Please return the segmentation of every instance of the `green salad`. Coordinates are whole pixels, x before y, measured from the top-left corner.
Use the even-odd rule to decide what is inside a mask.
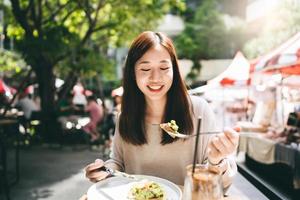
[[[179,125],[177,125],[175,120],[171,120],[171,121],[167,123],[170,128],[175,132],[177,132],[179,127],[177,126]]]
[[[133,186],[130,191],[129,198],[129,199],[134,200],[164,200],[164,192],[160,185],[152,181],[146,181],[142,182],[140,182]]]

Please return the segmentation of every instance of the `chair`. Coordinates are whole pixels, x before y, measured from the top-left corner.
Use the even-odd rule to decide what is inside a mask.
[[[14,119],[5,118],[1,118],[0,121],[0,185],[1,189],[3,187],[6,198],[8,200],[10,199],[10,186],[11,186],[19,181],[20,176],[19,161],[19,139],[18,124],[19,124],[18,120]],[[8,163],[7,156],[7,147],[9,146],[11,138],[16,145],[15,148],[15,178],[13,181],[9,181],[8,176],[7,161]]]
[[[0,133],[0,185],[0,190],[3,186],[5,196],[7,200],[11,199],[10,198],[10,190],[8,181],[7,177],[7,173],[6,152],[6,148],[1,134],[3,134],[1,128]]]

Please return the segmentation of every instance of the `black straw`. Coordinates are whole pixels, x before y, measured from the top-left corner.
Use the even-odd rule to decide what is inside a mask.
[[[196,135],[197,133],[196,138],[194,150],[193,167],[192,165],[193,168],[192,169],[192,176],[194,175],[196,163],[197,157],[198,147],[199,139],[200,131],[201,123],[201,119],[199,116],[198,120],[197,129]]]

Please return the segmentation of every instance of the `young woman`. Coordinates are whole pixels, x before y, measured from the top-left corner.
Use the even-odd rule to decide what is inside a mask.
[[[86,177],[95,182],[99,181],[107,177],[107,172],[96,170],[104,165],[109,168],[116,169],[131,174],[140,174],[156,176],[167,179],[179,185],[183,185],[186,172],[186,166],[193,162],[193,153],[195,141],[195,137],[188,139],[175,139],[171,137],[160,128],[159,124],[172,120],[176,121],[179,127],[179,132],[186,134],[196,134],[197,118],[202,117],[201,131],[216,131],[214,116],[207,103],[199,97],[188,95],[185,85],[180,75],[176,53],[171,40],[162,33],[148,31],[142,33],[135,39],[130,48],[125,65],[123,81],[124,91],[122,101],[121,113],[117,122],[116,127],[111,158],[105,162],[99,159],[90,164],[86,168]],[[234,161],[230,156],[236,150],[238,143],[238,134],[234,129],[229,129],[218,135],[201,135],[197,160],[198,163],[207,163],[219,170],[222,174],[224,187],[228,187],[237,169]]]

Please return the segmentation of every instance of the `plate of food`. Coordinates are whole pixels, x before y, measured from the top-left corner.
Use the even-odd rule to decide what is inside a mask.
[[[167,180],[158,177],[141,175],[135,175],[137,180],[130,179],[125,177],[112,177],[99,182],[92,185],[87,192],[88,200],[149,200],[181,200],[182,196],[182,193],[179,187],[175,184]]]

